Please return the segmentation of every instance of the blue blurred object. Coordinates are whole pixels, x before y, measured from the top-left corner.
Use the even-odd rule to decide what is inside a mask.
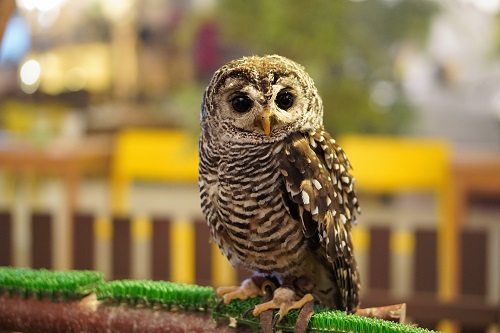
[[[22,17],[18,15],[13,15],[7,24],[4,36],[0,46],[0,65],[9,64],[17,64],[27,52],[31,46],[30,30],[28,25]]]

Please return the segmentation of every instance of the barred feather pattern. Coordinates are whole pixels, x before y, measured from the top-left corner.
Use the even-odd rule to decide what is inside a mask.
[[[258,274],[272,276],[283,282],[306,277],[314,286],[312,292],[324,306],[354,312],[359,304],[359,274],[354,256],[350,232],[359,209],[349,162],[344,152],[324,129],[322,124],[323,106],[313,82],[302,66],[286,58],[274,55],[262,57],[246,57],[228,63],[216,72],[204,95],[200,119],[202,130],[199,146],[200,157],[199,170],[199,182],[201,205],[214,241],[233,265],[241,264]],[[293,96],[293,104],[283,109],[277,99],[283,91]],[[245,96],[249,102],[247,109],[234,110],[234,96]],[[271,131],[265,134],[260,124],[264,112],[270,113]]]
[[[354,179],[349,172],[350,165],[343,151],[325,131],[320,130],[305,134],[299,133],[292,135],[282,142],[263,145],[237,144],[214,148],[212,140],[200,140],[200,190],[201,204],[213,237],[222,252],[234,265],[241,263],[251,270],[281,278],[292,276],[309,276],[317,285],[315,293],[325,306],[352,311],[359,305],[359,276],[353,253],[350,230],[359,208],[354,189]],[[317,281],[319,268],[324,277],[322,282]]]
[[[299,264],[304,258],[304,249],[307,245],[303,240],[302,229],[297,227],[297,223],[288,212],[283,199],[281,190],[282,176],[278,170],[279,162],[276,157],[282,149],[283,143],[272,143],[265,146],[261,145],[236,144],[228,148],[220,150],[220,155],[216,157],[209,153],[218,150],[210,147],[210,141],[205,145],[203,140],[200,149],[200,191],[201,205],[208,222],[213,238],[223,253],[233,264],[242,263],[251,270],[266,273],[295,274],[300,268]],[[217,164],[209,163],[215,159],[219,160]]]

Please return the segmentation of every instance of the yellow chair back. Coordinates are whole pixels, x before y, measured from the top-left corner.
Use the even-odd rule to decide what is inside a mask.
[[[447,184],[450,171],[450,149],[446,140],[406,138],[383,136],[364,136],[352,135],[340,138],[339,143],[346,153],[353,167],[352,172],[356,179],[358,188],[363,191],[379,193],[433,189],[439,191]]]
[[[127,205],[128,197],[128,187],[134,181],[159,181],[179,183],[186,182],[190,183],[197,182],[198,168],[198,156],[197,137],[184,131],[176,130],[141,129],[127,129],[119,132],[116,137],[113,160],[111,168],[112,190],[112,207],[115,212],[124,213]]]

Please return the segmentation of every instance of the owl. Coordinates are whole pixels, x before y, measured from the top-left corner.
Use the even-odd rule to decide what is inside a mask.
[[[350,164],[343,150],[323,127],[323,105],[313,81],[302,66],[291,60],[276,54],[262,57],[252,56],[231,61],[216,71],[203,96],[200,121],[201,131],[199,146],[199,183],[201,206],[213,239],[232,265],[243,265],[254,274],[240,286],[219,288],[217,292],[224,302],[264,295],[268,289],[272,294],[267,302],[258,305],[253,311],[255,316],[274,308],[279,310],[274,319],[275,324],[292,308],[300,308],[314,300],[328,308],[354,312],[359,304],[360,281],[351,238],[351,230],[359,210]]]

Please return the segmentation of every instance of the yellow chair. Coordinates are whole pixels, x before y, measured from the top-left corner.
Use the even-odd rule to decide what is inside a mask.
[[[114,145],[114,154],[111,168],[112,188],[112,208],[115,213],[121,214],[125,213],[128,200],[129,185],[135,180],[186,183],[197,183],[198,167],[198,158],[197,137],[179,130],[135,129],[126,129],[117,134]]]
[[[413,191],[431,191],[435,194],[438,207],[438,288],[439,298],[443,301],[448,301],[454,298],[458,292],[458,228],[453,218],[450,202],[452,193],[450,193],[451,161],[451,155],[449,143],[445,140],[402,137],[349,135],[340,138],[339,143],[346,153],[353,167],[353,174],[356,179],[357,189],[361,192],[385,194]],[[391,238],[391,247],[395,243],[397,248],[402,242],[395,237],[395,242]],[[404,235],[405,247],[413,242],[408,242],[408,235]],[[363,240],[367,237],[357,237]]]
[[[449,162],[449,147],[446,141],[405,138],[382,136],[345,136],[340,139],[340,143],[354,167],[354,173],[358,182],[357,187],[364,191],[379,193],[383,192],[392,193],[402,191],[429,190],[444,191],[447,184],[450,171]]]
[[[111,207],[114,215],[124,216],[129,213],[128,208],[131,185],[136,181],[147,181],[177,183],[197,183],[198,163],[197,136],[178,130],[140,129],[126,129],[117,133],[114,144],[114,151],[111,169]],[[171,259],[171,279],[179,282],[194,283],[194,229],[192,221],[179,219],[172,222],[170,226],[171,238],[170,243],[171,253],[176,253]],[[150,220],[144,216],[132,216],[131,233],[134,243],[148,248],[151,240],[152,226]],[[110,232],[101,234],[98,230],[107,225],[112,228],[110,221],[103,219],[96,229],[98,239],[109,241]],[[140,274],[146,274],[143,266],[146,258],[140,258],[135,262],[140,268]]]

